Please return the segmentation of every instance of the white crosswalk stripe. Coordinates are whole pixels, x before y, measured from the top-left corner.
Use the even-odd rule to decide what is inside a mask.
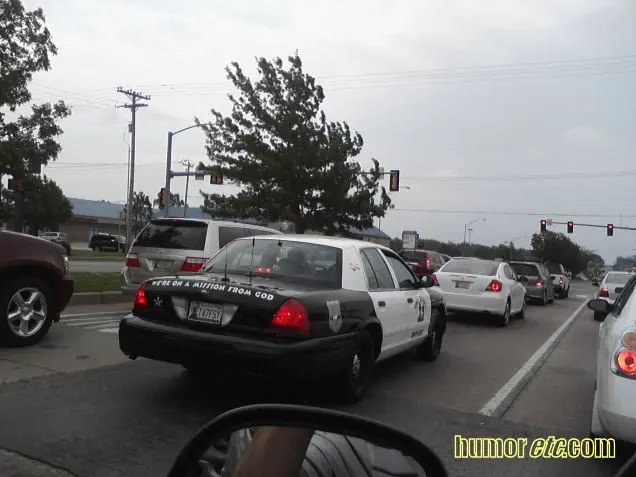
[[[110,312],[68,314],[61,316],[60,324],[74,328],[90,331],[97,331],[107,333],[118,333],[119,323],[123,317],[130,313],[129,311],[108,311]]]

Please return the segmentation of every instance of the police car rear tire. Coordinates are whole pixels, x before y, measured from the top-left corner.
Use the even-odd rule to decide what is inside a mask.
[[[345,368],[339,373],[336,384],[337,394],[337,399],[344,404],[353,404],[361,400],[366,393],[367,389],[372,377],[375,359],[373,340],[369,331],[360,331],[357,336]]]
[[[416,356],[424,361],[432,362],[437,360],[441,352],[444,333],[444,327],[441,321],[439,321],[431,331],[428,336],[421,344],[416,347]],[[445,316],[440,316],[440,320],[445,320]]]

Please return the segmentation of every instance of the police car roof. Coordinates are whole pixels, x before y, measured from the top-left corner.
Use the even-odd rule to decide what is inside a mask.
[[[259,240],[282,240],[292,242],[306,243],[341,248],[352,247],[357,248],[367,247],[371,246],[387,250],[391,250],[390,248],[371,242],[348,238],[331,236],[304,234],[286,234],[282,235],[262,235],[251,237],[243,237],[236,240],[250,240],[254,239]]]

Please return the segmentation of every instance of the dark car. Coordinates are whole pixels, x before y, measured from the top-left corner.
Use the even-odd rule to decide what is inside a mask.
[[[261,235],[236,239],[213,256],[199,274],[154,277],[144,282],[136,292],[133,314],[120,321],[119,342],[121,351],[132,359],[140,357],[178,364],[197,374],[217,374],[222,371],[262,375],[289,383],[318,380],[328,384],[329,389],[346,402],[354,402],[362,398],[370,381],[375,363],[412,348],[421,359],[434,362],[439,355],[446,326],[446,306],[442,294],[433,288],[434,282],[430,276],[420,281],[397,254],[388,248],[368,242],[331,237]]]
[[[67,307],[73,293],[74,283],[69,272],[69,261],[62,246],[46,239],[9,231],[0,231],[0,316],[0,343],[12,346],[27,346],[37,343],[45,336],[53,322],[59,321],[61,312]]]
[[[104,233],[96,233],[91,237],[88,247],[94,251],[118,251],[124,252],[126,248],[125,239],[122,237],[116,235]]]
[[[526,290],[526,295],[527,299],[537,302],[543,306],[549,303],[554,303],[555,297],[555,289],[550,275],[545,265],[539,262],[525,261],[513,261],[508,263],[518,276],[519,280],[524,286]]]
[[[424,276],[432,276],[436,272],[447,262],[439,252],[431,251],[417,249],[415,250],[402,250],[398,253],[402,259],[410,265],[416,275],[420,278]]]

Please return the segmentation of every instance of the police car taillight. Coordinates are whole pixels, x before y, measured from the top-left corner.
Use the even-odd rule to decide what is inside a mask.
[[[207,258],[191,257],[187,257],[185,260],[181,269],[181,271],[188,272],[198,272],[207,261]]]
[[[138,268],[140,267],[140,262],[137,253],[129,253],[125,258],[125,264],[127,267]]]
[[[284,302],[277,310],[272,320],[272,326],[283,329],[287,329],[292,331],[307,332],[310,330],[308,313],[304,305],[300,302],[292,298]]]
[[[141,307],[147,307],[148,305],[148,299],[146,293],[144,289],[145,285],[145,283],[143,283],[137,290],[135,296],[134,307],[138,308]]]

